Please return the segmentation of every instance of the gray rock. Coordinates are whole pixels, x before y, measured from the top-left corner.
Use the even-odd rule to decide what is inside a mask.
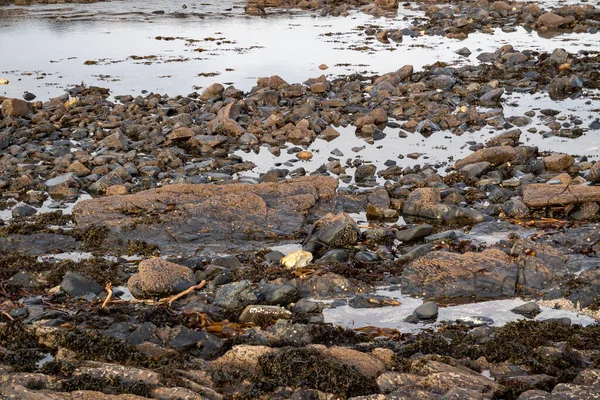
[[[283,284],[267,283],[258,290],[257,297],[260,302],[269,305],[279,305],[284,306],[297,301],[300,297],[297,289],[291,285]]]
[[[258,299],[252,288],[251,282],[243,280],[245,281],[236,282],[221,286],[216,292],[214,304],[217,306],[227,309],[239,309],[258,302]]]
[[[506,215],[512,218],[524,218],[528,216],[530,211],[528,207],[519,199],[514,198],[502,204],[502,209]]]
[[[433,226],[428,224],[421,224],[405,230],[400,230],[396,231],[396,238],[401,241],[406,242],[420,239],[426,236],[430,235],[433,230]]]
[[[510,311],[516,314],[522,315],[528,318],[533,318],[541,312],[539,305],[535,302],[529,302],[519,306],[512,309]]]
[[[438,314],[438,307],[436,303],[432,301],[428,301],[417,307],[413,312],[416,317],[421,320],[425,320],[436,319]]]
[[[314,264],[321,265],[340,263],[346,262],[348,259],[348,255],[346,251],[342,249],[332,249],[327,252],[320,258],[314,262]]]
[[[97,294],[103,291],[103,287],[101,285],[77,272],[71,271],[67,271],[62,281],[60,286],[61,290],[73,297],[78,297],[87,295],[88,293],[92,293]]]
[[[304,244],[305,251],[313,252],[324,245],[333,248],[347,247],[355,244],[358,240],[360,236],[360,230],[354,220],[347,213],[341,213],[336,215],[329,213],[320,219],[312,228]]]

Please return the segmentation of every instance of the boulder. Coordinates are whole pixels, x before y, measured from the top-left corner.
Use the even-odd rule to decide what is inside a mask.
[[[595,202],[600,202],[600,186],[565,185],[533,184],[523,185],[523,202],[529,207],[544,207],[556,205],[562,205]]]
[[[26,116],[29,112],[29,106],[27,102],[23,100],[12,98],[2,101],[2,114],[6,117],[22,117]]]
[[[306,228],[305,219],[321,208],[329,208],[337,186],[337,180],[332,177],[300,177],[299,178],[277,183],[205,185],[181,184],[171,185],[127,195],[81,201],[75,207],[73,213],[77,226],[103,225],[110,229],[111,240],[137,240],[141,238],[148,243],[158,245],[164,255],[173,254],[182,255],[195,253],[196,249],[203,246],[224,249],[242,248],[250,242],[296,236]],[[137,221],[144,216],[153,216],[142,224]]]
[[[408,295],[441,298],[490,298],[510,296],[514,295],[518,272],[518,267],[507,254],[496,249],[491,249],[478,253],[468,252],[464,254],[459,254],[442,251],[433,251],[409,263],[404,269],[401,278],[402,293]]]
[[[310,233],[304,243],[304,249],[310,252],[312,252],[324,245],[333,248],[341,248],[353,245],[357,242],[360,236],[360,230],[355,222],[347,213],[341,213],[336,215],[330,213],[321,218],[312,228]]]
[[[139,267],[139,272],[129,280],[128,285],[132,294],[136,297],[148,298],[153,297],[162,297],[178,293],[196,284],[194,272],[188,267],[169,262],[160,258],[152,258],[140,262]]]

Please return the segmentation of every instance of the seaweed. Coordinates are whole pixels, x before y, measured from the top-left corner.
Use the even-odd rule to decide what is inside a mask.
[[[80,390],[98,391],[107,394],[132,394],[146,397],[150,397],[151,393],[151,388],[146,384],[139,382],[134,383],[125,381],[119,377],[104,377],[100,378],[89,374],[82,374],[80,375],[73,376],[68,379],[64,380],[60,383],[60,391],[69,392]]]

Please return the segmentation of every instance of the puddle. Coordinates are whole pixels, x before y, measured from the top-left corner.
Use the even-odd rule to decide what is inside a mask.
[[[348,306],[342,306],[334,308],[326,308],[323,312],[326,323],[331,323],[351,328],[358,328],[368,326],[374,326],[384,328],[393,328],[405,333],[415,333],[425,328],[435,328],[437,324],[412,324],[404,322],[405,318],[412,314],[413,310],[424,302],[422,300],[402,295],[399,290],[379,289],[377,294],[394,298],[401,302],[401,306],[366,309],[354,309]],[[509,322],[524,319],[524,317],[508,311],[526,302],[520,299],[506,299],[439,308],[438,321],[454,321],[460,318],[477,317],[488,317],[494,320],[493,326],[502,326]],[[565,310],[557,310],[546,307],[541,307],[542,312],[534,319],[541,320],[553,318],[567,317],[571,318],[572,323],[586,325],[595,323],[595,319]]]
[[[136,299],[134,297],[127,286],[118,286],[113,288],[113,291],[118,291],[123,293],[119,295],[120,300],[129,301]]]
[[[55,360],[55,357],[53,356],[49,353],[43,353],[44,357],[36,363],[36,368],[38,369],[42,367],[47,363]]]
[[[287,244],[282,244],[274,246],[270,246],[269,249],[272,251],[278,251],[284,254],[285,255],[295,252],[302,249],[302,244],[300,243],[289,243]]]
[[[40,207],[33,207],[37,209],[37,214],[42,214],[56,211],[61,210],[64,215],[71,215],[74,207],[79,201],[85,200],[92,199],[92,196],[86,193],[82,193],[78,199],[75,202],[67,203],[56,202],[56,201],[50,198],[44,201]],[[0,219],[7,221],[12,220],[12,208],[4,210],[0,210]],[[25,204],[23,203],[16,203],[15,206]]]
[[[94,254],[87,252],[66,252],[64,253],[55,254],[49,255],[42,255],[37,257],[37,262],[50,261],[59,261],[70,260],[74,262],[78,262],[89,259],[94,258]]]

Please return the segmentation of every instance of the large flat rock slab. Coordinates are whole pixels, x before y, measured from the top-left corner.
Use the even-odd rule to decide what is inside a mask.
[[[523,202],[529,207],[541,207],[557,205],[562,205],[582,203],[593,202],[600,202],[600,186],[566,185],[532,184],[523,186]]]
[[[197,185],[187,184],[172,185],[128,195],[119,195],[82,201],[72,210],[77,226],[103,225],[110,229],[110,240],[139,240],[158,245],[163,253],[192,254],[203,248],[210,247],[218,251],[242,247],[247,241],[267,241],[296,236],[305,230],[307,217],[321,209],[330,208],[338,183],[335,178],[314,176],[273,183],[249,184],[226,184],[222,185],[204,184]]]

